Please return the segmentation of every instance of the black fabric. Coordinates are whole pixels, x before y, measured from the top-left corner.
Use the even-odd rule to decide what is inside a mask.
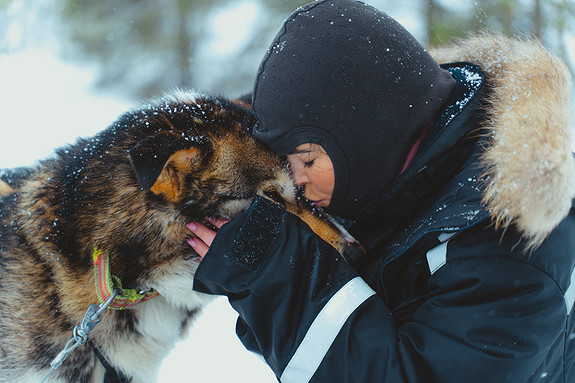
[[[525,257],[519,244],[519,234],[511,229],[506,233],[494,230],[480,215],[469,219],[466,227],[460,228],[455,215],[443,213],[457,208],[459,200],[478,200],[481,195],[478,190],[451,183],[449,194],[457,196],[447,208],[432,217],[428,230],[411,229],[424,236],[411,239],[400,259],[425,260],[426,251],[436,244],[422,240],[428,235],[457,230],[459,234],[449,242],[446,264],[432,275],[425,276],[396,268],[394,279],[380,280],[391,292],[390,283],[397,289],[407,284],[419,284],[424,293],[405,294],[401,300],[389,300],[384,293],[371,297],[350,315],[326,354],[310,382],[364,382],[431,383],[536,382],[559,383],[570,382],[574,377],[564,373],[572,370],[573,360],[564,359],[565,344],[573,339],[573,321],[566,322],[564,294],[569,286],[571,270],[575,265],[575,238],[571,235],[575,227],[575,212],[570,215],[531,257]],[[263,355],[275,374],[280,377],[304,338],[310,325],[329,299],[356,273],[330,246],[315,237],[309,228],[294,216],[287,213],[279,231],[270,233],[274,240],[256,273],[240,265],[231,256],[234,239],[246,240],[241,234],[246,224],[256,231],[268,232],[269,226],[265,222],[245,219],[256,210],[266,211],[272,202],[260,199],[245,214],[223,226],[195,275],[195,289],[206,293],[227,295],[231,304],[239,313],[236,333],[247,348]],[[392,263],[382,264],[385,272]],[[459,213],[468,214],[463,206]]]
[[[440,192],[426,201],[418,216],[387,240],[379,240],[375,231],[363,232],[363,238],[372,245],[368,249],[376,260],[355,270],[323,242],[314,237],[309,228],[293,215],[286,215],[279,230],[253,219],[244,233],[264,231],[274,238],[257,271],[240,267],[230,256],[229,250],[250,213],[246,213],[222,227],[196,274],[194,287],[203,292],[227,295],[239,315],[237,331],[246,348],[263,354],[276,375],[280,376],[299,346],[314,317],[346,281],[358,274],[377,292],[348,317],[310,382],[479,383],[507,383],[528,382],[564,383],[575,381],[575,324],[573,312],[568,317],[565,295],[571,284],[571,274],[575,265],[575,208],[536,251],[526,255],[520,234],[511,227],[506,230],[495,230],[481,201],[481,170],[476,162],[484,142],[478,142],[467,160],[457,166],[456,174],[433,189]],[[458,150],[468,152],[458,144],[475,126],[477,88],[468,87],[451,106],[465,104],[458,113],[446,113],[448,117],[429,139],[418,159],[437,160]],[[440,233],[455,233],[446,246],[446,263],[431,275],[428,264],[427,252],[438,245]],[[468,64],[458,64],[450,68],[462,83],[479,78]],[[363,213],[372,218],[384,207],[378,201]],[[413,169],[422,169],[417,159]]]
[[[372,199],[383,191],[397,175],[409,149],[422,129],[432,120],[447,100],[455,85],[455,81],[448,71],[441,69],[430,55],[401,25],[384,13],[359,1],[347,0],[321,0],[300,8],[287,19],[271,46],[260,67],[253,94],[253,107],[259,121],[254,128],[254,136],[283,156],[300,144],[311,142],[322,145],[334,164],[335,178],[335,192],[327,210],[335,215],[350,218]]]
[[[387,323],[378,326],[373,320],[378,313],[367,309],[351,318],[338,336],[311,382],[352,382],[451,383],[460,382],[479,383],[488,382],[509,383],[526,382],[564,383],[573,381],[574,375],[564,375],[565,367],[572,369],[573,360],[564,358],[565,341],[573,331],[573,324],[566,326],[566,314],[563,296],[565,285],[559,287],[558,282],[571,274],[574,257],[570,252],[568,263],[553,256],[544,269],[525,260],[517,246],[519,236],[516,232],[504,234],[485,225],[479,224],[463,231],[448,243],[447,264],[430,276],[410,276],[411,269],[396,269],[395,281],[397,290],[410,283],[418,283],[426,290],[426,294],[405,296],[401,302],[390,303],[382,296],[395,321],[394,345],[390,347],[386,342],[391,338],[385,335]],[[555,248],[565,246],[572,253],[575,243],[568,236],[560,235],[549,240],[548,245]],[[400,258],[410,257],[425,262],[425,249],[416,251],[412,248]],[[575,230],[573,214],[563,225],[567,231]],[[565,269],[549,273],[558,264],[566,265]],[[551,254],[549,248],[539,254],[542,259]],[[411,244],[416,247],[422,238]],[[388,285],[395,282],[385,281]]]
[[[194,289],[203,293],[226,295],[232,306],[240,315],[237,325],[237,334],[247,348],[264,356],[266,361],[279,376],[285,367],[310,325],[332,295],[332,291],[340,288],[357,274],[341,257],[333,247],[316,236],[310,228],[298,218],[270,200],[257,196],[248,210],[220,228],[208,252],[200,264],[194,277]],[[249,261],[246,268],[245,258],[239,252],[237,244],[253,241],[252,233],[262,233],[266,253],[255,268]],[[270,225],[267,220],[251,218],[265,216],[270,212],[278,218],[278,211],[283,212],[279,218],[279,225]],[[301,300],[308,302],[305,308],[290,304]],[[262,337],[262,331],[274,330]],[[306,280],[304,284],[299,280],[303,275]],[[287,256],[274,256],[280,254]]]
[[[263,197],[258,196],[254,202],[254,206],[259,207],[250,209],[245,222],[237,235],[229,252],[230,258],[240,265],[254,272],[258,270],[260,264],[272,245],[282,226],[285,215],[285,210],[275,203],[262,203]],[[259,224],[266,224],[266,230],[260,230]]]
[[[380,195],[375,198],[357,213],[356,220],[349,230],[364,247],[370,249],[385,243],[396,232],[413,220],[432,201],[437,199],[442,190],[469,158],[472,151],[481,151],[476,145],[479,136],[478,131],[483,114],[484,75],[480,68],[470,63],[453,63],[442,67],[449,71],[458,82],[449,100],[448,105],[440,114],[435,125],[431,129],[411,165]]]
[[[131,378],[125,377],[122,373],[118,371],[113,367],[110,364],[104,356],[100,351],[97,346],[90,341],[88,343],[95,353],[98,358],[100,362],[105,368],[105,374],[103,383],[131,383]]]

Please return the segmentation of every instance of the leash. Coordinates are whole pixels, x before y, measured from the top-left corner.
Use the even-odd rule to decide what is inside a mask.
[[[114,290],[108,299],[104,303],[99,305],[95,304],[89,306],[80,325],[75,326],[73,330],[73,337],[69,340],[64,348],[55,358],[50,364],[51,368],[50,369],[40,383],[44,383],[48,378],[52,372],[60,366],[69,354],[73,350],[81,345],[85,344],[88,339],[88,334],[93,330],[95,326],[101,322],[103,312],[107,309],[118,294],[118,291]]]
[[[109,257],[103,248],[94,247],[93,258],[95,274],[95,283],[96,291],[100,304],[93,304],[89,306],[80,325],[75,326],[73,330],[73,337],[66,344],[64,348],[54,359],[50,364],[51,367],[40,383],[44,383],[55,369],[61,366],[66,357],[75,349],[88,341],[88,334],[101,322],[104,311],[109,308],[115,310],[131,309],[137,304],[150,300],[160,294],[154,290],[144,291],[133,289],[123,289],[121,281],[117,276],[111,274]],[[107,372],[111,369],[117,374],[111,367],[107,361],[103,362],[103,355],[93,345],[92,349],[97,350],[96,355],[105,367]]]

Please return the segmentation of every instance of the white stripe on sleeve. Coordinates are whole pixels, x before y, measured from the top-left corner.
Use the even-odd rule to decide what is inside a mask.
[[[325,356],[339,332],[349,317],[361,304],[375,293],[360,277],[356,277],[343,286],[326,304],[314,320],[295,353],[280,377],[281,383],[302,383],[309,382]]]

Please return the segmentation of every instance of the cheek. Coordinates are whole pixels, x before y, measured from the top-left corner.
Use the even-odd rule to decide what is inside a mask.
[[[325,193],[332,193],[335,185],[335,181],[333,171],[322,170],[315,173],[313,177],[311,182],[315,185],[315,187]]]
[[[323,187],[326,192],[333,193],[334,188],[335,184],[335,179],[332,171],[324,177]]]
[[[288,164],[290,172],[293,178],[296,179],[299,177],[301,177],[303,168],[300,163],[299,165],[297,161],[292,159],[291,161],[288,157]]]

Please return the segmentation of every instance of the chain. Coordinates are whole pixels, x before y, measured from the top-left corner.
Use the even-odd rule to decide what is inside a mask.
[[[116,288],[113,293],[105,302],[100,305],[94,304],[89,306],[80,325],[75,326],[73,330],[73,337],[66,344],[64,348],[54,359],[50,364],[51,368],[50,369],[40,383],[46,382],[51,373],[58,368],[72,351],[81,345],[84,345],[88,339],[88,335],[101,321],[103,312],[108,308],[119,292]]]

